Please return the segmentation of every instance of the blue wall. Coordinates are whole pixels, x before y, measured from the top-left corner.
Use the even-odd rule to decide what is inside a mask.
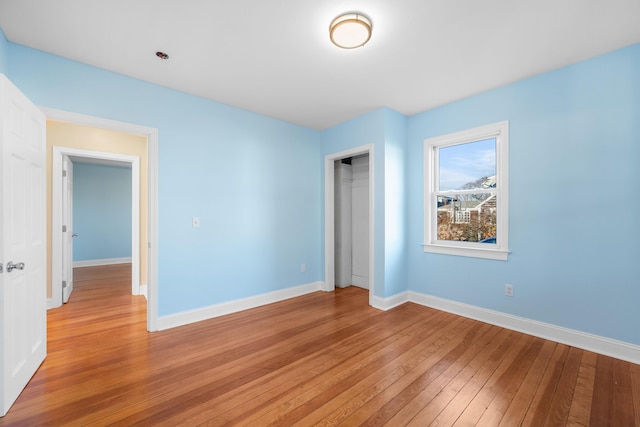
[[[385,230],[385,291],[384,296],[388,297],[404,291],[408,290],[407,267],[408,234],[407,229],[407,198],[408,194],[407,165],[407,117],[390,109],[385,109],[385,129],[384,164]]]
[[[319,132],[113,73],[9,42],[10,79],[38,105],[158,128],[159,139],[159,201],[158,314],[161,316],[322,280],[322,201]],[[191,228],[192,216],[200,216],[201,228]],[[307,264],[306,272],[301,273],[301,263]]]
[[[387,108],[381,108],[341,124],[322,132],[322,152],[324,156],[369,144],[373,144],[374,218],[374,295],[383,298],[407,290],[406,247],[406,204],[404,188],[406,187],[406,132],[407,120],[405,116]]]
[[[322,132],[322,157],[350,149],[370,144],[373,144],[373,160],[369,159],[374,171],[373,179],[375,192],[374,197],[374,213],[373,217],[374,233],[374,266],[373,291],[376,296],[384,296],[385,292],[384,271],[384,139],[384,109],[379,109],[341,124]],[[319,162],[324,161],[319,158]]]
[[[374,295],[382,298],[410,290],[633,343],[640,344],[637,308],[640,292],[634,266],[638,259],[640,235],[637,218],[640,202],[636,188],[640,178],[640,44],[623,49],[407,118],[384,107],[322,132],[318,132],[8,43],[9,76],[36,104],[159,128],[159,315],[164,315],[307,283],[323,279],[323,156],[366,144],[374,144],[375,164],[375,270]],[[423,139],[503,120],[510,120],[510,258],[506,262],[423,253],[421,245],[423,237]],[[515,297],[504,297],[504,283],[515,285]],[[191,229],[191,216],[201,216],[201,229]],[[300,263],[307,263],[307,273],[300,273]]]
[[[409,210],[409,288],[419,292],[625,341],[640,344],[639,314],[640,288],[637,271],[640,235],[638,185],[640,181],[640,45],[636,45],[411,117],[408,124]],[[504,262],[424,253],[418,245],[423,235],[423,139],[502,120],[510,121],[510,257]],[[515,285],[515,297],[503,296],[506,282]]]
[[[74,163],[73,176],[73,231],[79,235],[74,239],[73,254],[73,261],[94,260],[131,257],[132,239],[132,195],[131,191],[132,179],[131,168],[82,163]]]
[[[8,45],[9,43],[6,38],[1,28],[0,31],[0,72],[6,76],[9,74],[8,67]]]

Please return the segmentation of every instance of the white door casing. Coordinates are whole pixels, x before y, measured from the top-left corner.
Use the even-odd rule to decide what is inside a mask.
[[[369,304],[373,306],[374,288],[374,249],[375,245],[374,236],[374,226],[375,222],[374,215],[374,181],[375,162],[374,147],[372,143],[362,146],[331,154],[325,156],[325,174],[324,178],[325,190],[325,278],[322,290],[327,291],[334,291],[335,287],[335,212],[334,175],[335,161],[346,158],[369,153],[369,227],[368,231],[369,237],[368,265],[369,273]]]
[[[62,262],[62,299],[63,303],[67,303],[73,290],[73,163],[68,155],[64,155],[62,161],[62,176],[55,179],[62,179],[62,201],[63,211],[62,215],[63,219],[62,231],[62,249],[63,253]]]
[[[0,371],[2,386],[0,390],[0,415],[4,416],[36,371],[46,356],[46,270],[45,147],[45,115],[36,107],[4,76],[0,74],[0,180],[0,261],[3,265],[3,270],[0,274],[0,305],[2,320],[0,328]],[[10,263],[19,266],[12,269]]]
[[[140,192],[140,161],[139,157],[115,153],[110,153],[64,147],[54,146],[52,158],[52,171],[54,178],[52,184],[52,227],[53,231],[52,242],[52,304],[54,308],[63,304],[64,290],[63,283],[67,277],[72,277],[72,240],[71,224],[67,224],[65,233],[65,221],[72,217],[68,190],[72,190],[71,183],[66,189],[64,178],[65,158],[71,157],[98,160],[107,164],[122,165],[130,165],[132,176],[132,208],[131,212],[132,224],[132,295],[140,295]],[[55,248],[62,248],[58,253]],[[66,269],[71,270],[70,274]]]
[[[157,129],[130,123],[116,121],[77,113],[42,107],[46,115],[50,119],[99,128],[147,136],[148,145],[148,188],[148,215],[147,219],[148,229],[148,245],[147,282],[147,331],[157,331],[158,304],[157,289],[158,230],[157,226],[158,208],[158,133]],[[55,227],[56,221],[56,215],[58,215],[57,221],[61,226],[61,217],[56,213],[61,210],[56,208],[56,203],[61,203],[53,193],[52,200],[52,226]],[[55,250],[52,255],[52,292],[55,284],[55,277],[60,277],[61,273],[53,270],[61,267],[61,263],[57,264]],[[56,307],[62,304],[61,293],[57,295],[53,293],[49,307]],[[53,233],[52,245],[56,243],[54,238],[59,234]],[[52,165],[54,174],[56,172],[56,161]],[[132,170],[132,179],[136,179],[136,172]]]

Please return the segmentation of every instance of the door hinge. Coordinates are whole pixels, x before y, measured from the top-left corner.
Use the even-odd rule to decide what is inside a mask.
[[[67,283],[66,281],[62,281],[62,288],[66,288],[67,287]]]
[[[62,176],[63,178],[67,176],[67,171],[65,170],[62,171]]]
[[[67,230],[67,229],[66,225],[63,225],[62,228],[62,232],[66,232]]]

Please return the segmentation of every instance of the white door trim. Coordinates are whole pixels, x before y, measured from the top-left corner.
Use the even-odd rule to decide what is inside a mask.
[[[146,136],[148,143],[148,227],[147,297],[147,331],[157,331],[157,262],[158,252],[157,245],[158,185],[157,179],[158,169],[158,130],[154,128],[123,122],[43,107],[41,107],[47,118],[71,123]],[[53,272],[53,268],[57,265],[54,259],[52,266],[52,298],[56,297],[53,278],[57,277]],[[132,177],[139,177],[139,172],[135,173],[132,169]],[[52,230],[56,230],[52,216]],[[54,204],[52,215],[57,211]],[[135,248],[139,255],[139,244]],[[139,239],[139,233],[132,236]],[[139,209],[139,203],[133,205]],[[53,196],[53,204],[57,198]],[[72,149],[61,147],[68,151]],[[52,251],[52,258],[56,253]],[[61,291],[58,296],[61,300]],[[57,233],[52,233],[54,238]],[[53,245],[56,240],[51,240]]]
[[[132,194],[131,198],[132,204],[131,214],[132,220],[131,236],[132,240],[131,258],[132,262],[132,295],[140,295],[140,178],[140,159],[136,156],[94,151],[58,146],[53,146],[52,167],[52,174],[54,178],[52,182],[52,306],[57,307],[62,304],[62,284],[63,274],[61,269],[63,253],[53,248],[63,248],[61,231],[63,224],[63,191],[62,180],[57,178],[62,177],[63,161],[65,156],[76,158],[96,159],[127,164],[131,166],[132,184],[131,183]],[[72,231],[69,224],[68,232]],[[73,259],[66,262],[72,263]]]
[[[330,154],[325,156],[325,268],[325,280],[321,290],[330,292],[335,290],[335,223],[334,212],[335,206],[334,183],[334,162],[337,160],[364,154],[369,154],[369,273],[369,305],[373,305],[374,287],[375,283],[374,278],[374,225],[375,221],[374,214],[374,169],[375,161],[373,144],[368,144],[347,150]]]
[[[67,229],[61,237],[62,245],[61,258],[62,256],[62,271],[61,275],[63,280],[62,293],[62,304],[68,301],[73,290],[73,195],[73,161],[67,156],[62,155],[62,165],[63,173],[61,187],[61,212],[62,224],[67,224]],[[66,280],[66,288],[64,283]]]

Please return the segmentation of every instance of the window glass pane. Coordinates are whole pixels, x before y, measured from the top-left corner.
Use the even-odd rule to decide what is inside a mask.
[[[438,149],[439,163],[439,191],[482,188],[496,188],[496,138],[490,139],[440,148]]]
[[[488,244],[496,244],[497,223],[496,194],[477,193],[473,194],[438,196],[437,221],[437,240],[480,242]]]

